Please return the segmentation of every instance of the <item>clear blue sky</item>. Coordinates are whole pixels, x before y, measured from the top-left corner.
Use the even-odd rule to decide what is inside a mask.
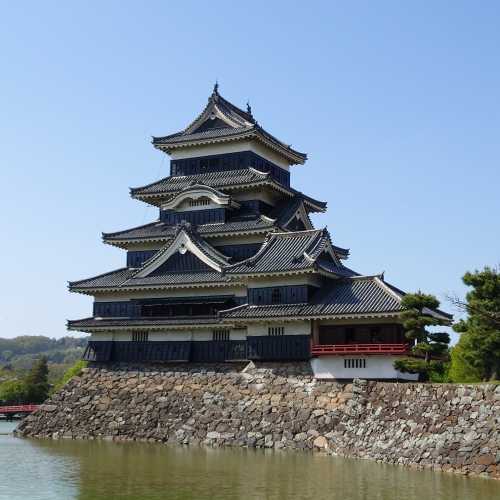
[[[84,278],[123,266],[125,252],[100,243],[100,232],[118,230],[154,220],[157,211],[129,198],[128,187],[146,184],[168,174],[167,157],[151,147],[150,136],[167,134],[182,128],[202,109],[217,77],[222,95],[242,106],[249,97],[255,115],[261,124],[284,141],[309,154],[307,165],[293,168],[292,185],[329,204],[328,213],[315,218],[317,225],[327,225],[338,245],[351,248],[350,266],[365,274],[386,271],[386,279],[408,292],[420,289],[443,298],[448,292],[465,293],[460,279],[464,271],[500,262],[500,63],[500,3],[492,1],[356,2],[211,2],[0,2],[0,177],[2,192],[0,199],[1,260],[3,282],[0,305],[0,337],[26,334],[65,335],[65,320],[88,316],[92,298],[66,292],[67,281]]]

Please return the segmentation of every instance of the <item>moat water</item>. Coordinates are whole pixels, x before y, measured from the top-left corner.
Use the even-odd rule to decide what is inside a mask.
[[[39,440],[15,438],[10,434],[16,423],[0,422],[0,500],[141,499],[196,499],[279,499],[396,500],[448,499],[457,500],[498,500],[500,496],[500,483],[492,480],[476,478],[465,478],[449,474],[415,470],[365,461],[342,459],[318,454],[238,449],[219,449],[183,447],[141,443],[117,443],[101,441]]]

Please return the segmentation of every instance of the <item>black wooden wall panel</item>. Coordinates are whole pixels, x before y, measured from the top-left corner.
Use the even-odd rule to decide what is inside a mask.
[[[154,255],[158,250],[147,250],[145,251],[127,251],[127,267],[131,267],[136,268],[141,267],[143,263]]]
[[[253,360],[271,361],[282,360],[305,360],[310,358],[310,335],[286,335],[284,336],[251,336],[247,337],[247,351],[248,359]]]
[[[248,300],[249,304],[254,305],[279,304],[298,303],[304,303],[308,302],[309,296],[310,286],[306,285],[293,285],[289,286],[270,287],[256,288],[248,288]]]
[[[269,172],[272,178],[273,178],[283,185],[290,186],[290,175],[288,171],[261,157],[255,153],[250,151],[217,155],[213,155],[187,159],[171,160],[171,176],[195,175],[210,172],[215,172],[244,169],[251,167],[263,172]]]
[[[99,362],[163,362],[172,361],[217,362],[243,360],[247,359],[269,361],[306,360],[310,358],[310,335],[290,335],[289,336],[271,337],[267,336],[249,337],[245,340],[231,341],[148,341],[144,342],[124,341],[89,341],[83,356],[84,360]]]
[[[160,220],[169,225],[176,225],[183,221],[185,221],[195,225],[225,222],[226,220],[226,208],[208,208],[204,210],[198,210],[178,212],[171,210],[160,210]]]
[[[225,255],[232,258],[234,263],[245,259],[254,255],[255,255],[261,246],[260,242],[255,244],[226,245],[214,247],[219,251]]]
[[[161,265],[149,275],[152,276],[157,276],[169,272],[199,271],[212,271],[214,270],[189,251],[184,254],[177,252],[168,258],[168,260]]]

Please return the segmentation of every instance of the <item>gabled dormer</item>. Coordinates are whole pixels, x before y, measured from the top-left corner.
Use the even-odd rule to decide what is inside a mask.
[[[210,160],[202,166],[197,164],[198,171],[186,172],[195,168],[191,163],[182,160],[193,159],[198,160],[202,158],[211,157],[211,161],[216,162],[222,159],[216,157],[222,154],[231,154],[245,152],[251,152],[257,155],[262,159],[286,171],[290,165],[305,163],[307,155],[294,150],[291,146],[284,143],[262,128],[255,119],[248,104],[246,112],[220,96],[217,83],[203,111],[183,130],[163,137],[153,137],[153,143],[154,147],[172,156],[171,175],[189,175],[201,173],[203,168],[210,168]],[[240,159],[236,156],[228,161],[234,166]]]
[[[227,221],[228,211],[240,208],[240,203],[234,200],[231,196],[209,186],[201,184],[195,184],[184,189],[169,199],[165,200],[160,207],[160,220],[165,223],[174,225],[184,221],[194,224],[220,223]]]
[[[180,212],[203,209],[224,208],[231,208],[235,209],[240,208],[240,204],[231,197],[231,196],[209,186],[201,184],[195,184],[186,188],[171,198],[162,203],[161,209]]]
[[[133,276],[135,278],[144,278],[155,273],[193,271],[204,271],[213,270],[220,272],[228,265],[229,259],[210,245],[196,234],[188,223],[184,223],[178,226],[176,235],[172,242],[159,251],[136,272]]]
[[[273,210],[269,215],[276,219],[277,223],[281,228],[292,231],[312,230],[314,227],[309,217],[309,211],[304,202],[304,197],[300,194],[296,194],[292,200],[286,200],[276,207]]]

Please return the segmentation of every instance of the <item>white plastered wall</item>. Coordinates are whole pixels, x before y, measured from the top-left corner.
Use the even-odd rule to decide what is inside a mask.
[[[139,251],[154,250],[158,250],[162,248],[165,244],[165,242],[163,241],[159,241],[155,242],[151,242],[147,243],[148,242],[138,243],[128,243],[127,246],[126,250],[129,251]]]
[[[309,335],[311,332],[311,326],[309,321],[296,321],[292,322],[277,322],[259,323],[249,324],[247,327],[247,336],[268,336],[268,327],[284,327],[284,335]]]
[[[321,279],[318,275],[312,274],[291,275],[283,276],[277,276],[273,278],[264,278],[252,277],[248,279],[248,287],[252,288],[271,287],[293,285],[306,285],[321,286]]]
[[[235,192],[232,195],[234,200],[241,202],[248,200],[259,200],[271,205],[275,205],[280,199],[280,196],[274,191],[269,188],[265,188],[247,190],[243,191]]]
[[[213,340],[213,330],[219,330],[225,328],[214,324],[214,328],[200,329],[166,330],[150,331],[148,337],[148,341],[204,341]],[[89,340],[96,341],[132,341],[132,332],[116,330],[111,332],[95,332],[91,335]],[[229,329],[230,335],[230,340],[245,340],[247,336],[247,332],[246,328],[233,329]]]
[[[193,158],[212,155],[233,153],[238,152],[252,151],[262,157],[286,170],[289,170],[289,163],[280,155],[256,141],[235,141],[230,143],[218,144],[210,144],[199,146],[195,146],[182,148],[171,151],[170,155],[172,160],[189,158]]]
[[[315,378],[320,379],[351,379],[355,378],[368,379],[396,379],[412,381],[418,380],[418,375],[402,373],[396,370],[393,365],[394,361],[399,358],[395,356],[347,356],[323,356],[311,359],[311,365]],[[345,368],[345,361],[348,359],[364,359],[366,364],[364,368]]]

